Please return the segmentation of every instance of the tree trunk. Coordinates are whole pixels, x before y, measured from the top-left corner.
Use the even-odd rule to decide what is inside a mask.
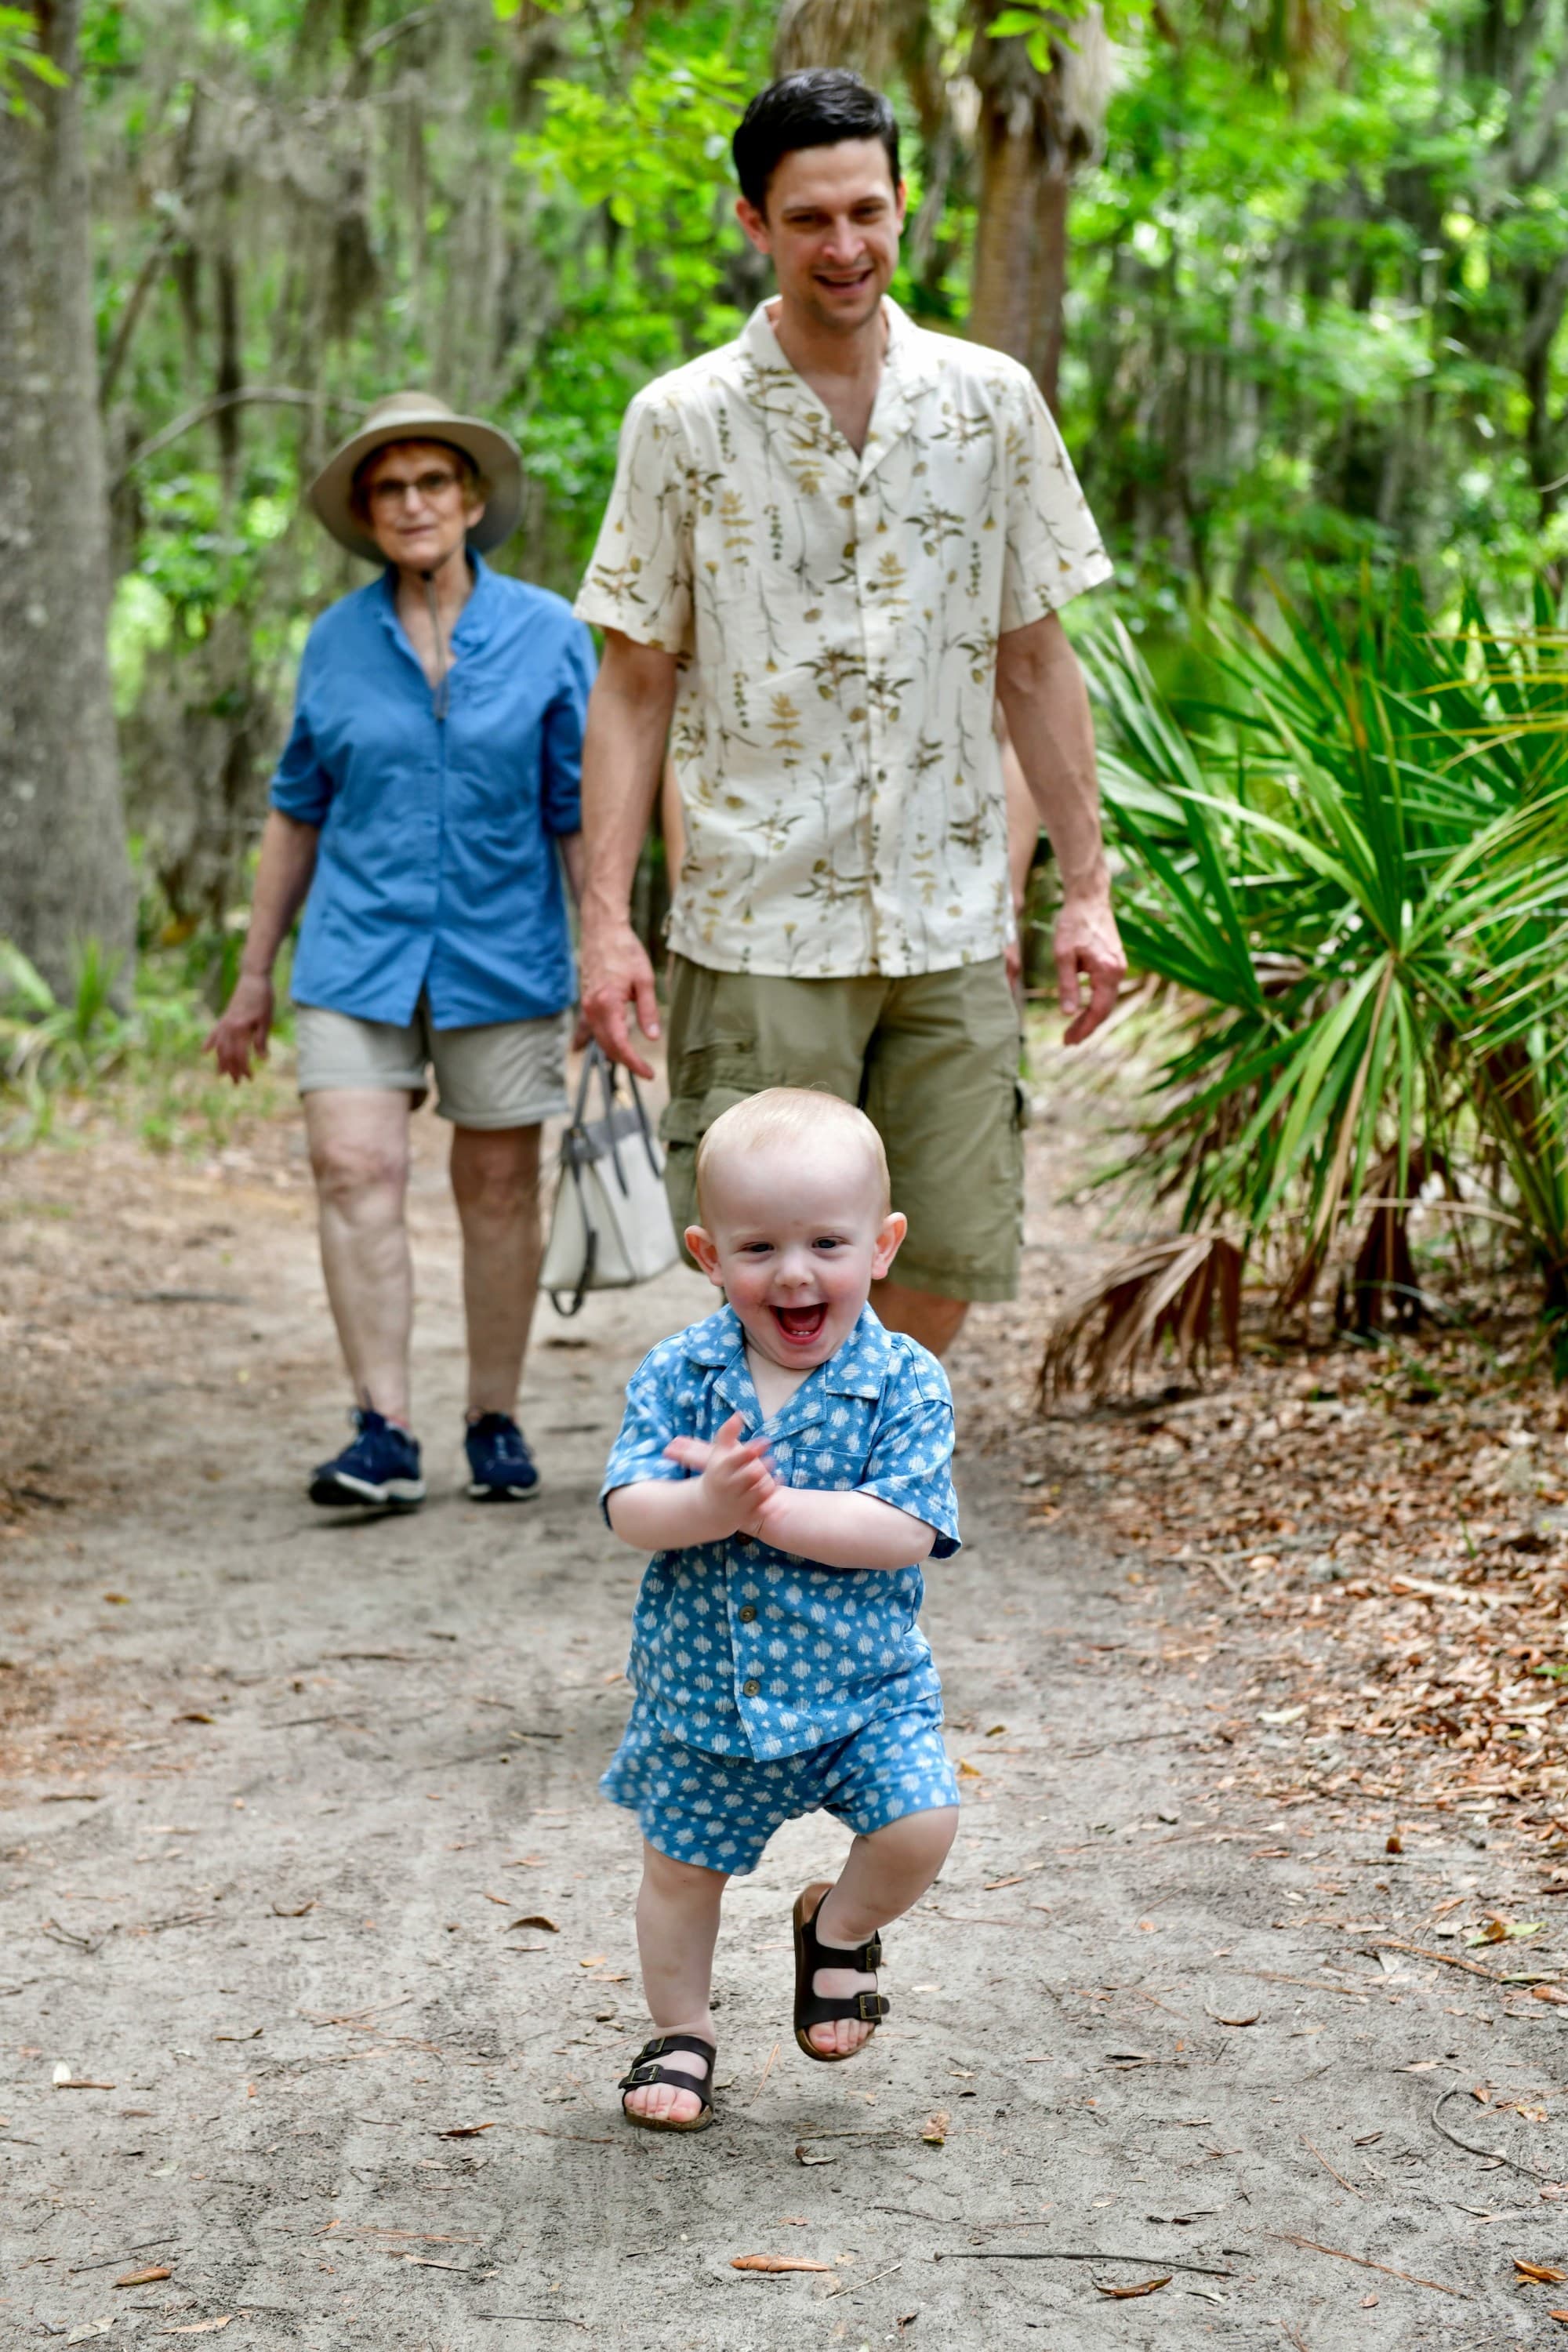
[[[1023,37],[994,37],[989,29],[1005,0],[973,0],[971,71],[981,100],[976,132],[981,180],[968,331],[973,340],[1005,351],[1030,368],[1053,411],[1057,408],[1068,271],[1068,207],[1073,173],[1098,147],[1109,87],[1110,48],[1098,6],[1072,21],[1070,43],[1053,44],[1050,70],[1040,72]]]
[[[0,519],[0,933],[20,946],[58,992],[70,985],[73,948],[94,937],[109,955],[125,957],[133,943],[133,896],[125,841],[106,642],[109,573],[108,525],[97,386],[86,173],[76,67],[82,0],[44,0],[35,9],[40,47],[72,79],[58,89],[27,86],[28,115],[0,112],[0,431],[7,480]]]

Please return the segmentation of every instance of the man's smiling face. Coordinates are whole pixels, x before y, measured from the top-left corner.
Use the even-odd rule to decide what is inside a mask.
[[[772,258],[784,301],[831,332],[854,332],[876,314],[896,268],[906,200],[903,184],[893,184],[887,149],[875,138],[791,151],[781,158],[772,175],[763,212],[740,198],[737,214],[752,245]]]
[[[852,1330],[868,1299],[872,1281],[885,1275],[907,1227],[903,1216],[885,1210],[881,1174],[858,1139],[828,1131],[804,1151],[799,1142],[777,1139],[722,1153],[704,1178],[704,1225],[688,1228],[687,1242],[704,1271],[724,1290],[753,1349],[770,1362],[801,1372],[827,1360]]]

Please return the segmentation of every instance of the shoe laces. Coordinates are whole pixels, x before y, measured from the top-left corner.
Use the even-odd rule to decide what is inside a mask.
[[[499,1412],[482,1414],[470,1427],[470,1434],[489,1443],[503,1459],[522,1464],[530,1459],[528,1449],[520,1428],[511,1417]]]

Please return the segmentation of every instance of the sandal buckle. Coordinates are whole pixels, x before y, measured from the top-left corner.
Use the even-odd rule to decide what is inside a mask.
[[[882,1966],[883,1955],[879,1937],[873,1936],[856,1956],[856,1966],[863,1972],[876,1972]]]
[[[859,2021],[875,2024],[890,2011],[890,2004],[881,1994],[861,1992],[857,1998],[857,2013]]]

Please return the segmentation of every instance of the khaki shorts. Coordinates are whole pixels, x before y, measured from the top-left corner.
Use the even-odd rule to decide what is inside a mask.
[[[571,1017],[564,1013],[549,1017],[440,1030],[431,1028],[427,1003],[422,997],[408,1024],[370,1021],[323,1007],[297,1003],[295,1010],[299,1090],[407,1090],[416,1108],[426,1097],[427,1066],[433,1068],[437,1088],[437,1114],[462,1127],[489,1130],[536,1125],[568,1109],[564,1066]]]
[[[909,1232],[893,1269],[896,1280],[942,1297],[968,1301],[1002,1300],[1016,1296],[1022,1226],[1024,1099],[1019,1081],[1019,1018],[1001,959],[900,980],[872,976],[805,980],[711,971],[678,955],[671,958],[668,1034],[671,1098],[661,1127],[668,1148],[667,1183],[678,1232],[697,1220],[694,1168],[697,1143],[713,1120],[735,1101],[771,1086],[817,1087],[861,1106],[880,1132],[889,1160],[893,1204],[909,1218]]]

